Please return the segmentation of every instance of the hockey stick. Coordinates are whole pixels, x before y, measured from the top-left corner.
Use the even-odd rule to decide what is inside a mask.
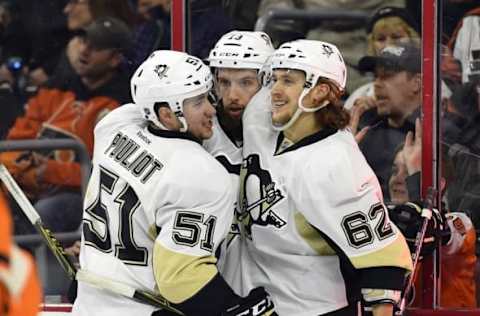
[[[63,248],[50,231],[45,228],[39,215],[35,209],[11,175],[7,168],[2,164],[0,164],[0,178],[23,212],[42,237],[60,264],[67,274],[72,280],[76,279],[102,289],[134,299],[140,302],[164,309],[168,310],[179,315],[184,315],[181,311],[175,308],[164,298],[158,294],[143,290],[136,289],[129,285],[110,279],[98,275],[91,272],[77,269],[71,259],[66,253]]]
[[[414,246],[415,246],[415,251],[412,257],[413,263],[412,272],[409,277],[399,306],[399,311],[395,314],[401,316],[404,314],[406,306],[406,301],[410,292],[412,289],[417,276],[418,269],[417,268],[420,255],[427,230],[429,222],[432,218],[433,200],[435,195],[435,191],[433,188],[429,188],[427,194],[425,206],[422,210],[421,215],[423,219],[422,225],[420,231],[417,233]]]

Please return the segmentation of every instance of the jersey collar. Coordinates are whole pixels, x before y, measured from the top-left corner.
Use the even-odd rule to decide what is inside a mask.
[[[187,132],[180,132],[176,131],[164,130],[157,128],[153,127],[152,125],[148,125],[148,131],[154,135],[161,137],[168,138],[178,138],[193,141],[201,145],[202,143],[199,139],[195,137],[191,134]]]
[[[285,137],[282,131],[281,133],[280,131],[277,141],[274,155],[280,155],[297,149],[314,143],[322,140],[336,133],[339,130],[332,128],[324,128],[316,133],[308,136],[304,138],[283,150],[280,149],[281,146]]]

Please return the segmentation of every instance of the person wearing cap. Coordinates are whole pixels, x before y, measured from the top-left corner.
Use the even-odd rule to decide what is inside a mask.
[[[58,1],[58,6],[63,6],[63,14],[55,18],[63,20],[66,18],[66,27],[65,32],[68,32],[68,38],[65,43],[60,43],[55,46],[56,51],[48,51],[40,44],[38,55],[44,54],[49,55],[47,61],[40,65],[36,65],[29,71],[29,84],[33,87],[38,87],[46,83],[51,77],[59,77],[60,75],[69,76],[75,72],[70,64],[72,60],[76,59],[80,48],[80,44],[76,36],[71,37],[97,19],[109,16],[114,17],[130,25],[131,25],[134,17],[134,13],[130,5],[128,0],[64,0]],[[39,17],[39,20],[53,22],[49,20],[50,16],[45,16]],[[48,14],[52,14],[52,10],[51,5],[41,11],[49,10]]]
[[[325,42],[309,40],[298,40],[282,44],[273,54],[269,62],[271,71],[269,86],[262,89],[251,101],[243,114],[244,158],[240,174],[240,231],[245,244],[244,259],[250,263],[242,274],[244,285],[263,286],[272,297],[279,315],[361,315],[360,301],[364,300],[376,316],[391,316],[394,304],[398,303],[406,274],[411,270],[411,261],[407,245],[403,237],[389,220],[378,181],[361,152],[352,134],[348,129],[349,115],[339,101],[346,88],[346,66],[342,55],[335,45]]]
[[[39,89],[38,93],[28,100],[25,114],[17,119],[7,136],[7,140],[36,139],[49,139],[66,138],[82,142],[91,156],[93,149],[93,130],[97,122],[110,111],[130,99],[128,92],[128,78],[118,70],[122,59],[122,50],[129,44],[130,34],[128,27],[122,22],[113,18],[102,18],[91,24],[81,37],[79,57],[72,64],[76,75],[67,80],[53,78],[47,87]],[[0,160],[9,170],[25,191],[32,199],[45,225],[54,231],[72,231],[79,227],[82,211],[82,200],[80,192],[81,178],[79,160],[74,151],[57,150],[27,151],[20,152],[5,152],[0,155]],[[29,233],[34,231],[30,224],[20,219],[16,223],[16,233]]]
[[[383,7],[376,11],[370,19],[366,27],[367,34],[367,50],[366,55],[373,56],[378,56],[384,47],[390,45],[395,45],[401,43],[413,43],[420,46],[420,30],[418,24],[406,9],[398,7],[387,6]],[[355,89],[347,99],[344,106],[348,110],[352,109],[354,103],[357,108],[369,108],[375,106],[373,82],[369,82]]]
[[[363,114],[371,121],[363,122],[367,125],[362,131],[366,131],[361,139],[357,138],[360,148],[377,176],[386,199],[388,200],[388,181],[396,147],[404,140],[407,133],[415,130],[415,119],[419,117],[422,99],[421,64],[421,57],[419,48],[411,44],[403,44],[396,46],[388,46],[383,49],[379,56],[366,56],[361,59],[359,65],[361,70],[374,73],[375,77],[374,87],[375,91],[376,106]]]
[[[342,47],[342,52],[346,62],[349,75],[346,91],[349,94],[368,80],[362,74],[358,72],[357,66],[359,58],[365,54],[367,47],[367,34],[365,31],[365,21],[361,19],[340,19],[323,19],[311,20],[306,23],[300,23],[297,21],[279,19],[269,25],[267,33],[271,35],[274,43],[278,43],[278,37],[280,37],[280,43],[294,39],[303,38],[330,42],[338,47]],[[352,11],[362,13],[368,16],[380,8],[387,5],[405,6],[406,0],[343,0],[339,1],[335,0],[262,0],[259,5],[258,16],[266,15],[271,9],[300,9],[309,12],[322,12],[339,11],[348,12]],[[276,35],[278,32],[280,36]]]

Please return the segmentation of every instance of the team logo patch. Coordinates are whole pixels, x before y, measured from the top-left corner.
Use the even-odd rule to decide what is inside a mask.
[[[453,225],[458,232],[462,235],[465,235],[466,233],[466,229],[465,225],[464,225],[462,220],[458,217],[457,217],[452,221]]]
[[[244,159],[240,173],[241,184],[240,193],[240,204],[241,210],[239,216],[239,220],[247,238],[252,239],[252,225],[269,226],[273,228],[280,229],[288,223],[272,208],[285,197],[280,190],[276,187],[276,183],[272,181],[270,173],[266,169],[261,169],[259,155],[253,154]],[[251,191],[247,198],[247,183],[251,181],[258,184],[258,191],[254,192]]]
[[[159,79],[166,77],[166,72],[167,72],[169,68],[168,66],[164,64],[160,64],[160,65],[155,66],[154,72],[158,75]]]
[[[273,47],[273,46],[269,37],[265,34],[261,34],[261,37],[266,43],[269,47]]]
[[[325,44],[322,44],[322,51],[323,49],[322,53],[323,55],[327,55],[327,57],[330,57],[334,52],[333,48],[329,45]]]

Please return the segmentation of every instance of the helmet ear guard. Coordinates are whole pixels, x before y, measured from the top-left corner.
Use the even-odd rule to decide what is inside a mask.
[[[137,69],[131,79],[131,92],[134,103],[141,106],[142,114],[145,118],[162,129],[166,129],[164,125],[159,121],[156,111],[156,106],[160,103],[166,103],[179,119],[183,125],[182,132],[188,131],[187,123],[183,115],[183,104],[186,99],[206,93],[210,91],[213,84],[212,75],[209,68],[199,59],[182,52],[164,50],[160,50],[152,53]]]

